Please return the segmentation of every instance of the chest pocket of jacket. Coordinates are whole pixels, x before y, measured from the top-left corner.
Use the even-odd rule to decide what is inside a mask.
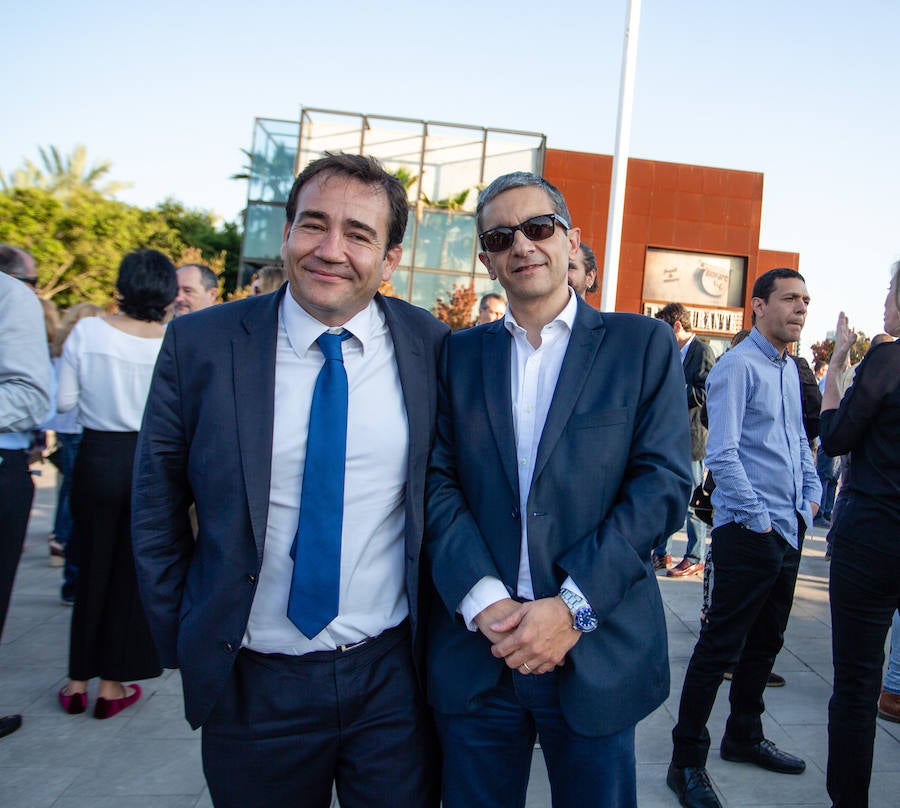
[[[605,428],[625,424],[629,419],[630,408],[626,407],[620,407],[618,408],[604,409],[580,414],[576,412],[570,424],[574,429]]]

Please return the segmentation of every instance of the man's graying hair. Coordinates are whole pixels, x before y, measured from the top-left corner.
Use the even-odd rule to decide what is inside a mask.
[[[179,266],[178,270],[190,267],[196,268],[200,274],[201,284],[205,290],[218,289],[218,277],[214,271],[207,265],[192,263]]]
[[[527,187],[537,187],[546,192],[551,200],[553,211],[571,225],[571,215],[561,192],[553,185],[542,177],[531,172],[519,171],[503,175],[494,180],[484,189],[480,192],[476,209],[476,228],[480,234],[483,228],[482,217],[484,207],[498,195],[511,189]]]

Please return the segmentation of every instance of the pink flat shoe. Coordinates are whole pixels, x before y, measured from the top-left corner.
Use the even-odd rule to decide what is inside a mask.
[[[67,694],[65,686],[59,691],[58,696],[59,701],[63,709],[67,714],[74,715],[84,713],[87,707],[87,692]]]
[[[98,697],[95,706],[94,713],[94,717],[98,719],[103,719],[110,718],[138,701],[141,695],[141,688],[137,683],[125,686],[133,688],[133,693],[117,699],[107,699]]]

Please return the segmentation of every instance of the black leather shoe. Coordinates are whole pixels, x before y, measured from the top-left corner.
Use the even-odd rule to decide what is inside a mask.
[[[679,768],[670,763],[666,780],[667,784],[677,796],[681,805],[687,808],[722,808],[720,801],[716,795],[706,769],[689,767]]]
[[[4,737],[14,732],[20,728],[22,724],[22,716],[14,714],[0,717],[0,738]]]
[[[723,738],[720,749],[722,759],[735,762],[748,762],[770,771],[789,774],[801,774],[805,769],[805,762],[800,758],[780,750],[770,741],[765,739],[755,744],[738,744]]]

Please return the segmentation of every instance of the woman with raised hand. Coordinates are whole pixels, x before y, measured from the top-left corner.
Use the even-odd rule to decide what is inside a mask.
[[[887,342],[871,348],[857,369],[853,384],[841,400],[838,381],[849,365],[849,351],[857,339],[842,311],[837,324],[834,350],[826,378],[820,425],[820,441],[828,455],[850,454],[846,504],[833,525],[834,539],[830,572],[834,689],[829,705],[827,787],[835,808],[867,806],[886,636],[900,601],[900,341]],[[884,329],[894,338],[900,337],[900,262],[896,262],[885,304]]]

